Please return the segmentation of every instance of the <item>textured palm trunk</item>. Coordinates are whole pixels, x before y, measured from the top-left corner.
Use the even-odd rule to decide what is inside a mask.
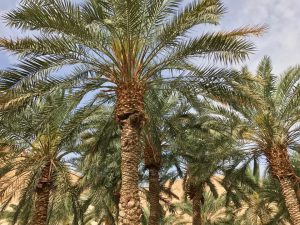
[[[119,211],[120,195],[120,187],[118,187],[116,192],[114,194],[113,200],[116,207],[115,219],[116,218],[120,217],[119,216]]]
[[[192,202],[192,224],[195,225],[201,225],[202,223],[201,212],[201,208],[204,202],[203,192],[202,191],[204,188],[204,184],[198,184],[194,183],[193,177],[188,176],[186,183],[187,182],[186,188],[187,194],[189,198]]]
[[[300,212],[299,201],[298,203],[296,192],[294,188],[295,184],[298,179],[295,173],[289,158],[287,149],[279,146],[280,147],[275,147],[265,152],[270,165],[272,176],[279,180],[286,206],[289,212],[291,220],[294,225],[300,225]]]
[[[114,225],[114,223],[108,218],[106,218],[104,222],[104,225]]]
[[[292,221],[294,225],[300,225],[300,213],[298,200],[294,189],[294,184],[290,179],[286,178],[282,178],[280,179],[279,180],[280,184],[285,201],[285,203],[288,209],[290,215],[291,221]]]
[[[160,191],[159,174],[159,169],[156,167],[150,167],[149,170],[149,198],[150,208],[149,225],[159,225],[160,221],[161,212],[159,200]]]
[[[145,139],[144,157],[145,159],[145,168],[148,169],[149,173],[149,199],[148,199],[150,206],[149,225],[159,225],[160,223],[161,213],[161,209],[159,201],[160,199],[160,190],[159,173],[161,166],[161,151],[157,149],[148,136]]]
[[[296,193],[298,201],[300,201],[300,188],[298,183],[298,186],[296,190]]]
[[[115,113],[116,120],[121,128],[121,171],[122,181],[120,193],[119,214],[119,225],[137,225],[141,224],[141,220],[142,212],[140,204],[139,190],[138,186],[139,178],[138,168],[141,156],[140,139],[140,131],[145,122],[144,105],[144,88],[137,82],[130,82],[132,83],[119,84],[117,90],[117,101]]]
[[[194,225],[202,225],[201,211],[202,201],[203,197],[201,192],[198,190],[197,190],[194,195],[192,199],[193,210],[192,223]]]
[[[35,208],[33,217],[30,224],[33,225],[46,225],[47,223],[47,218],[49,202],[51,189],[52,189],[51,180],[51,165],[49,162],[45,167],[42,172],[42,175],[36,188],[36,193]]]

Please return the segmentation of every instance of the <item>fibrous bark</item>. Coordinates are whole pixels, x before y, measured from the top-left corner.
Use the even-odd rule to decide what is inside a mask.
[[[132,81],[130,82],[122,83],[118,85],[116,92],[117,98],[115,110],[115,118],[118,124],[123,128],[123,124],[128,122],[130,116],[130,121],[132,126],[133,126],[139,130],[141,129],[145,122],[144,99],[145,87],[137,81]]]
[[[160,196],[159,198],[160,192],[159,174],[159,170],[155,167],[150,167],[149,170],[149,198],[150,208],[149,225],[159,225],[160,218],[161,214],[161,210],[159,202]]]
[[[192,200],[193,210],[193,219],[192,217],[193,221],[192,224],[195,225],[200,225],[202,224],[201,213],[202,199],[203,197],[199,189],[198,191],[196,191],[194,196]]]
[[[265,151],[265,154],[270,165],[271,173],[275,179],[278,179],[281,187],[283,196],[288,210],[290,215],[291,220],[294,225],[300,225],[300,208],[295,189],[294,190],[295,185],[299,180],[295,173],[289,158],[288,152],[286,148],[281,146],[277,146]]]
[[[138,185],[139,179],[138,168],[140,161],[141,154],[140,141],[140,131],[145,122],[144,103],[144,87],[137,82],[129,82],[127,83],[119,84],[116,91],[117,97],[117,102],[115,112],[115,118],[121,128],[121,171],[122,181],[120,193],[119,214],[119,225],[137,225],[141,224],[141,220],[142,212],[140,204],[139,190]]]
[[[139,193],[138,182],[139,180],[138,167],[140,160],[139,134],[139,131],[130,123],[130,118],[125,122],[124,122],[122,127],[121,142],[122,151],[121,152],[121,157],[122,159],[121,166],[122,182],[120,194],[119,213],[119,225],[127,225],[140,224],[140,220],[142,212],[141,210]]]
[[[154,145],[149,138],[150,137],[146,137],[144,142],[145,142],[144,154],[145,162],[145,168],[148,169],[149,173],[149,202],[150,206],[149,225],[159,225],[160,221],[161,213],[161,209],[159,201],[160,199],[160,191],[159,172],[161,165],[161,153]]]
[[[202,224],[201,209],[201,208],[204,203],[204,197],[202,193],[203,193],[204,185],[202,184],[196,184],[192,181],[192,177],[189,177],[187,181],[187,189],[186,187],[187,194],[189,198],[192,202],[192,209],[193,213],[192,218],[192,224],[195,225],[200,225]]]
[[[290,179],[286,178],[282,178],[280,179],[279,180],[280,184],[285,201],[285,203],[288,209],[292,223],[295,225],[300,225],[300,213],[298,200],[295,192],[293,183]]]
[[[296,193],[297,197],[299,203],[300,201],[300,188],[298,183],[298,186],[296,190]]]
[[[51,164],[49,163],[43,168],[42,172],[41,177],[36,188],[36,193],[35,208],[33,217],[30,224],[33,225],[46,225],[47,223],[48,206],[49,206],[50,193],[52,188]]]

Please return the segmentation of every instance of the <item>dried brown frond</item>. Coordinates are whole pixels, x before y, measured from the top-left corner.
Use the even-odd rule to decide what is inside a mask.
[[[268,29],[269,28],[265,25],[259,26],[261,25],[256,25],[258,26],[248,27],[244,27],[232,30],[233,31],[225,32],[219,32],[223,35],[236,36],[242,37],[249,36],[258,36],[256,37],[263,35]]]

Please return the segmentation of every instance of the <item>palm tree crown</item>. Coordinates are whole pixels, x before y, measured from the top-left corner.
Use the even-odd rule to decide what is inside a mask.
[[[292,221],[296,224],[300,224],[299,204],[297,201],[293,187],[298,180],[293,167],[289,158],[289,150],[297,150],[299,138],[299,88],[299,80],[300,72],[299,67],[293,67],[284,72],[282,76],[277,77],[273,74],[270,59],[266,57],[261,61],[255,76],[251,75],[249,71],[245,69],[241,72],[245,79],[235,83],[236,89],[251,96],[252,100],[247,104],[241,104],[240,102],[225,100],[230,103],[230,107],[214,107],[225,119],[234,123],[236,127],[235,136],[242,140],[246,150],[258,155],[263,153],[266,157],[270,167],[270,172],[275,178],[279,180],[287,206],[292,217]]]
[[[19,196],[18,203],[13,219],[14,223],[21,217],[24,224],[30,223],[31,224],[45,224],[46,220],[49,220],[52,213],[60,210],[64,211],[66,202],[72,202],[74,199],[75,189],[70,170],[73,166],[66,157],[75,151],[75,147],[77,135],[80,130],[82,120],[87,115],[87,111],[82,109],[74,112],[74,108],[78,103],[78,98],[72,100],[73,96],[65,93],[59,92],[40,100],[34,107],[28,106],[21,113],[15,114],[11,114],[1,113],[0,128],[1,144],[7,146],[8,150],[5,156],[0,158],[0,179],[1,184],[0,189],[3,202],[2,205],[5,209],[11,201],[14,200],[13,196]],[[54,223],[66,215],[57,213],[50,221]],[[11,123],[12,120],[17,123]]]
[[[218,24],[220,18],[224,11],[224,7],[220,0],[196,0],[185,5],[183,0],[88,0],[81,4],[76,4],[69,0],[24,0],[18,9],[10,11],[5,17],[8,25],[28,31],[35,31],[35,36],[15,40],[1,39],[0,46],[22,57],[20,61],[14,68],[2,72],[0,88],[1,94],[1,107],[5,108],[23,103],[54,88],[66,88],[75,87],[87,92],[96,90],[99,97],[111,98],[113,92],[116,98],[114,116],[121,129],[121,165],[122,179],[120,209],[120,224],[140,224],[141,211],[138,193],[138,170],[140,151],[140,132],[147,120],[144,108],[144,102],[145,92],[150,89],[155,81],[175,76],[182,82],[188,84],[191,80],[186,77],[202,77],[202,87],[206,87],[204,79],[210,76],[211,68],[206,69],[200,68],[191,64],[191,58],[207,58],[217,62],[229,63],[242,61],[254,50],[254,46],[245,36],[260,34],[263,28],[259,27],[238,29],[228,32],[219,32],[205,33],[192,38],[186,34],[198,25],[209,24]],[[64,76],[57,75],[57,70],[61,71],[65,68],[69,68]]]

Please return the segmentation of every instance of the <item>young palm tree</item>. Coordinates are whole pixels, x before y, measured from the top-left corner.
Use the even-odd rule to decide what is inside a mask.
[[[84,213],[84,221],[87,225],[90,221],[91,223],[95,221],[100,224],[113,225],[117,224],[119,195],[121,178],[120,177],[120,158],[119,151],[113,152],[109,151],[106,152],[110,155],[105,156],[97,154],[90,160],[87,158],[85,158],[83,170],[82,170],[85,174],[85,175],[82,181],[83,182],[82,186],[87,190],[83,198],[85,199],[82,204],[82,210]],[[102,173],[99,176],[99,171]],[[98,176],[94,176],[97,174]]]
[[[76,195],[77,190],[76,192],[77,186],[75,182],[68,191],[60,189],[55,191],[58,191],[58,193],[55,193],[55,199],[50,200],[48,212],[48,216],[49,220],[47,224],[55,225],[64,224],[71,224],[82,225],[81,220],[79,213],[81,209],[77,208],[76,204],[79,202]],[[33,213],[32,202],[29,203],[31,204],[27,204],[28,208],[22,207],[24,208],[20,211],[19,203],[11,204],[5,210],[1,212],[0,217],[1,224],[8,224],[6,225],[15,224],[30,224],[30,219]],[[71,175],[75,177],[77,175]],[[31,201],[28,198],[27,201]]]
[[[231,107],[214,107],[214,110],[223,115],[226,121],[233,122],[237,127],[237,131],[233,134],[242,140],[246,150],[250,151],[256,155],[263,153],[266,157],[270,167],[270,171],[274,178],[278,180],[293,224],[300,224],[300,211],[294,187],[299,178],[296,174],[289,158],[289,150],[297,150],[299,135],[299,83],[300,71],[299,67],[293,67],[284,72],[280,77],[276,77],[272,72],[271,63],[269,58],[264,58],[259,65],[256,76],[252,76],[247,70],[243,70],[244,80],[234,84],[236,89],[241,92],[248,93],[250,98],[252,97],[252,104],[244,104],[234,101],[230,102],[229,98],[221,100],[229,103]]]
[[[162,208],[160,204],[161,194],[164,190],[162,181],[160,176],[161,168],[165,165],[162,155],[165,155],[168,150],[168,146],[170,146],[169,140],[170,132],[170,126],[173,115],[177,109],[178,102],[178,98],[173,95],[170,91],[162,90],[153,90],[148,92],[145,99],[146,111],[149,118],[146,126],[143,132],[143,139],[144,159],[145,169],[147,169],[149,173],[148,180],[149,185],[148,198],[150,207],[149,212],[149,225],[159,225],[162,218]],[[163,88],[162,84],[159,88]]]
[[[81,182],[82,189],[86,190],[86,191],[82,205],[82,210],[84,214],[84,221],[86,225],[95,221],[100,224],[112,225],[117,224],[119,199],[120,193],[121,174],[120,170],[121,164],[120,153],[119,132],[112,118],[113,110],[109,107],[97,107],[99,108],[83,121],[83,128],[81,134],[81,142],[77,148],[80,149],[80,156],[78,159],[78,167],[83,175]]]
[[[257,196],[256,194],[253,203],[255,204],[250,205],[250,213],[257,214],[256,217],[262,222],[266,222],[261,224],[266,224],[267,220],[269,225],[278,224],[287,224],[291,222],[288,210],[285,204],[284,198],[282,194],[279,182],[271,177],[266,177],[262,179],[261,184],[262,187],[260,193],[259,191]]]
[[[5,17],[8,25],[25,30],[39,31],[36,37],[21,38],[16,40],[1,39],[0,46],[17,54],[23,56],[21,63],[13,69],[2,73],[0,86],[2,107],[6,107],[24,102],[34,96],[38,95],[52,87],[61,87],[78,86],[87,91],[92,90],[102,91],[107,94],[111,90],[116,94],[115,119],[121,128],[121,136],[122,162],[121,166],[122,176],[119,224],[139,224],[141,213],[140,202],[138,192],[138,169],[140,154],[140,132],[147,120],[144,108],[144,95],[158,75],[167,70],[177,70],[179,74],[195,74],[208,75],[209,71],[193,71],[187,64],[189,58],[194,57],[201,59],[205,57],[227,63],[243,61],[254,48],[253,44],[247,41],[244,37],[250,34],[258,35],[262,28],[245,28],[227,32],[206,33],[192,38],[186,38],[186,33],[199,24],[218,24],[220,17],[224,12],[224,8],[220,0],[196,0],[187,5],[183,5],[184,0],[124,0],[89,0],[79,6],[68,0],[24,0],[18,9],[8,12]],[[66,77],[56,76],[51,73],[62,67],[75,69]]]
[[[0,180],[2,184],[0,188],[2,199],[5,208],[9,204],[15,195],[19,195],[18,203],[13,220],[15,224],[21,214],[25,214],[26,224],[45,225],[56,220],[50,220],[49,215],[60,208],[64,210],[64,200],[69,198],[75,205],[76,198],[74,198],[75,190],[70,172],[70,164],[66,157],[73,152],[80,126],[80,123],[90,110],[79,109],[74,113],[74,108],[78,103],[78,98],[72,101],[73,96],[60,92],[47,97],[43,99],[37,100],[36,105],[26,108],[18,114],[13,114],[6,115],[2,113],[0,124],[0,134],[2,138],[2,142],[10,147],[5,157],[1,157],[1,169]],[[73,207],[73,212],[77,209]]]
[[[149,225],[158,225],[161,218],[161,207],[159,202],[160,198],[160,193],[161,189],[159,176],[159,172],[161,168],[161,144],[159,139],[155,140],[159,143],[154,143],[153,139],[155,139],[151,136],[157,136],[153,133],[152,132],[150,137],[150,135],[144,135],[144,149],[145,167],[149,172],[149,198],[150,210],[149,221]]]
[[[213,194],[215,198],[218,198],[220,193],[217,189],[216,184],[214,183],[214,177],[218,171],[221,171],[222,165],[234,155],[228,149],[224,148],[220,148],[220,142],[218,142],[217,138],[213,138],[215,143],[216,144],[212,144],[210,139],[201,137],[204,138],[200,141],[195,138],[190,143],[194,143],[195,149],[190,144],[187,152],[182,154],[187,161],[187,178],[185,182],[185,190],[192,203],[193,214],[192,215],[193,221],[192,225],[199,225],[203,224],[203,219],[200,215],[206,200],[204,196],[205,194],[205,189],[208,187]],[[217,179],[215,181],[220,186],[221,186]],[[224,141],[224,142],[226,146],[226,141]]]
[[[203,224],[203,219],[201,215],[202,208],[205,203],[205,197],[204,199],[205,189],[208,187],[217,199],[220,193],[216,188],[216,182],[221,188],[224,179],[216,179],[216,173],[221,172],[225,165],[229,165],[232,160],[242,156],[240,152],[236,150],[233,139],[229,135],[227,124],[222,123],[216,118],[211,117],[203,110],[200,105],[193,107],[194,111],[193,113],[189,112],[182,116],[181,121],[180,133],[179,131],[175,143],[179,155],[183,158],[186,165],[186,169],[185,190],[192,203],[193,214],[193,225],[198,225]],[[230,193],[228,192],[227,198]]]
[[[202,206],[201,214],[200,216],[202,219],[201,225],[210,225],[221,224],[221,220],[222,222],[225,216],[226,217],[225,211],[226,211],[225,205],[226,199],[224,195],[220,195],[217,199],[214,196],[211,192],[207,192],[203,193],[203,198],[205,198],[205,201]],[[191,220],[186,218],[193,218],[194,211],[193,207],[194,208],[193,204],[189,201],[183,201],[176,204],[175,205],[176,211],[177,211],[179,215],[178,216],[172,215],[179,223],[178,224],[194,224]],[[183,222],[180,223],[180,221],[185,221]]]
[[[278,224],[283,225],[290,224],[290,220],[289,218],[288,211],[284,203],[284,199],[280,190],[280,186],[278,181],[269,176],[265,177],[261,175],[261,170],[257,159],[252,160],[250,157],[250,160],[244,162],[242,166],[237,170],[233,171],[233,177],[230,175],[225,176],[230,178],[230,182],[226,181],[224,183],[228,183],[232,182],[232,178],[236,180],[252,179],[258,188],[253,189],[249,189],[245,186],[241,186],[241,188],[246,195],[241,204],[237,207],[233,207],[235,205],[230,205],[226,209],[226,213],[227,215],[222,224],[247,225],[273,225]],[[226,191],[231,187],[227,185],[224,185]],[[252,166],[250,166],[250,162],[254,162]],[[232,173],[230,170],[228,172]],[[227,180],[226,178],[223,180]]]

